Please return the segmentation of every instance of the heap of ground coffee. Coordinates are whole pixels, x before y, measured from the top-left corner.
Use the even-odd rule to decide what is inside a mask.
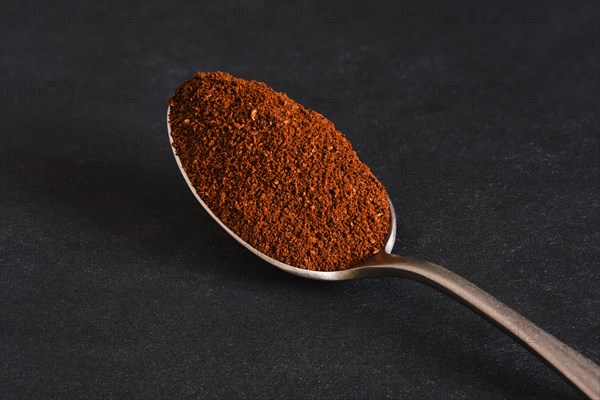
[[[390,228],[390,207],[385,190],[366,165],[361,162],[349,143],[330,121],[317,112],[307,109],[261,82],[243,80],[222,72],[208,73],[199,72],[178,87],[171,98],[169,119],[174,148],[189,179],[200,197],[217,217],[242,239],[261,252],[284,263],[301,268],[327,271],[344,269],[361,262],[383,248],[385,238]]]

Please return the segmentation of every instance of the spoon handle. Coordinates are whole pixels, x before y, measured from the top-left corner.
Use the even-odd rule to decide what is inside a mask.
[[[363,271],[369,276],[401,276],[419,281],[437,289],[453,297],[466,305],[496,325],[541,359],[589,398],[594,399],[600,399],[600,367],[594,363],[498,300],[462,277],[436,264],[412,258],[393,255],[382,252],[373,258],[373,262]]]

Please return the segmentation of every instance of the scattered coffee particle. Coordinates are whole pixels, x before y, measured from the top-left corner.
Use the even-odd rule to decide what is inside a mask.
[[[244,80],[222,72],[200,72],[177,87],[170,101],[169,119],[174,148],[190,181],[198,194],[217,217],[242,239],[261,252],[284,263],[304,269],[328,271],[345,269],[363,261],[381,249],[390,227],[390,206],[385,190],[367,166],[361,162],[347,139],[321,114],[303,107],[284,94],[276,92],[264,83]]]

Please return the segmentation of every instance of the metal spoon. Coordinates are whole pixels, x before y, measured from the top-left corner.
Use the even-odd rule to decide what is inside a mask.
[[[596,400],[600,400],[600,367],[495,298],[462,277],[438,265],[426,261],[390,254],[395,243],[396,229],[396,220],[393,206],[390,200],[391,218],[390,229],[383,250],[362,263],[345,270],[327,272],[302,269],[281,262],[268,256],[252,247],[233,232],[218,218],[202,200],[189,180],[173,147],[168,108],[167,113],[167,127],[172,150],[180,170],[191,191],[210,216],[216,220],[222,228],[246,248],[267,262],[289,273],[310,279],[332,281],[336,281],[372,277],[403,277],[413,279],[426,284],[458,300],[493,323],[543,361],[589,398]]]

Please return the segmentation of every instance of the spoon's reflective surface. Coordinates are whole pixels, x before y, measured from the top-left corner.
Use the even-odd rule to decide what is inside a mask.
[[[175,151],[168,117],[170,109],[167,109],[167,126],[171,147],[178,166],[189,188],[206,211],[218,222],[221,227],[246,248],[269,263],[289,273],[310,279],[334,281],[371,277],[405,277],[419,281],[446,293],[469,307],[496,325],[541,359],[589,398],[600,400],[600,367],[590,360],[563,343],[536,325],[489,294],[463,278],[440,266],[426,261],[390,254],[395,242],[396,220],[393,206],[390,201],[391,217],[390,231],[387,236],[384,249],[361,264],[345,270],[335,271],[312,271],[285,264],[268,256],[249,245],[228,228],[209,208],[199,196],[187,176]]]

